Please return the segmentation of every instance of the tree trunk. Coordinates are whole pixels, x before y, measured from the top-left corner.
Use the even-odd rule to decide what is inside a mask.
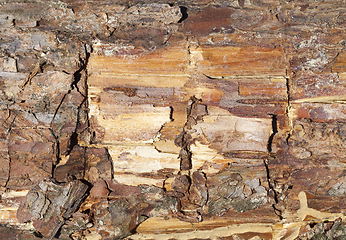
[[[345,43],[346,9],[342,1],[279,1],[274,0],[218,1],[121,1],[41,0],[27,1],[19,0],[0,3],[0,187],[1,198],[0,207],[0,235],[10,239],[122,239],[317,239],[333,239],[346,237],[345,210],[346,178],[345,174],[346,126],[346,63]]]

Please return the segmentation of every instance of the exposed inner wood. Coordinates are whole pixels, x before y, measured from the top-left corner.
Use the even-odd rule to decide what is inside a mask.
[[[346,9],[342,1],[278,1],[274,0],[218,1],[81,1],[77,0],[29,1],[0,2],[0,225],[0,236],[10,239],[124,239],[337,239],[346,237],[345,209],[346,179],[345,175],[346,125],[346,63],[345,43]]]

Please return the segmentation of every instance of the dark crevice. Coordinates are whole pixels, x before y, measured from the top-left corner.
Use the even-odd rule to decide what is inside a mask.
[[[81,64],[80,68],[73,74],[73,81],[71,84],[72,89],[75,87],[80,94],[85,98],[86,98],[85,94],[81,93],[81,92],[78,87],[78,83],[79,83],[82,77],[82,72],[86,73],[85,74],[86,77],[87,75],[87,65],[90,57],[90,53],[88,50],[86,44],[84,47],[85,55],[85,59],[80,58],[79,61]],[[92,51],[92,49],[89,50]]]
[[[238,0],[238,3],[240,7],[244,8],[245,2],[244,0]]]
[[[11,122],[9,127],[7,131],[7,152],[9,161],[8,165],[9,163],[8,177],[4,185],[4,187],[8,187],[7,186],[10,180],[11,174],[11,162],[12,162],[9,150],[10,148],[10,146],[9,139],[12,128],[13,125],[16,119],[16,115],[13,120]],[[8,118],[10,117],[10,113],[9,112],[9,117]],[[10,112],[12,111],[8,111]]]
[[[39,120],[36,115],[33,111],[29,110],[28,113],[32,114],[35,119],[39,122]]]
[[[269,159],[264,159],[263,162],[266,170],[267,180],[269,188],[273,193],[274,194],[274,198],[275,204],[272,205],[274,212],[280,219],[281,220],[283,219],[282,215],[282,211],[277,208],[276,206],[279,202],[278,194],[274,188],[270,175],[270,172],[268,164]]]
[[[87,167],[87,147],[83,147],[84,152],[83,157],[84,159],[83,164],[82,179],[85,180],[85,175]],[[77,141],[78,143],[78,138]]]
[[[76,124],[76,128],[74,132],[75,133],[76,133],[78,128],[80,124],[80,115],[81,115],[80,111],[83,110],[83,105],[86,103],[87,99],[88,98],[84,98],[81,103],[78,107],[77,119]]]
[[[279,202],[278,194],[275,189],[273,181],[270,176],[269,163],[269,159],[264,159],[263,162],[266,170],[267,180],[269,188],[272,192],[274,194],[274,198],[275,204],[272,205],[274,212],[280,219],[281,220],[283,219],[281,210],[279,210],[276,206]],[[267,149],[270,157],[273,157],[271,156],[272,150],[272,146],[274,137],[278,132],[277,119],[277,115],[273,114],[272,117],[272,133],[269,138],[268,140]]]
[[[188,18],[187,8],[183,6],[179,6],[182,16],[180,20],[179,19],[178,23],[181,23]]]
[[[286,89],[287,93],[286,91],[287,97],[287,101],[289,107],[290,105],[290,90],[289,79],[286,75]],[[287,73],[286,74],[287,76]]]
[[[278,202],[278,197],[276,191],[275,191],[271,181],[270,172],[268,164],[268,159],[265,159],[263,160],[266,171],[267,178],[268,184],[270,189],[273,190],[274,194],[274,198],[276,205]]]
[[[202,75],[209,79],[214,80],[218,80],[226,78],[223,76],[218,76],[218,77],[206,75],[207,74],[204,74]]]
[[[58,106],[55,111],[55,112],[51,121],[51,125],[52,124],[59,110],[67,95],[68,94],[64,94],[64,95]]]
[[[36,231],[35,232],[34,230],[33,235],[38,238],[43,238],[43,235],[40,233]]]
[[[275,14],[275,16],[278,22],[279,21],[280,22],[281,21],[279,17],[279,13],[277,14]]]
[[[269,138],[268,140],[267,149],[270,154],[272,151],[272,145],[275,134],[278,133],[277,122],[277,115],[273,114],[272,117],[272,133]]]
[[[290,109],[290,88],[289,79],[287,75],[288,75],[287,70],[286,73],[286,83],[287,99],[287,105],[285,113],[286,115],[286,122],[287,120],[289,127],[290,125],[289,113]],[[290,131],[287,135],[286,139],[286,143],[288,146],[289,138],[290,138],[292,129],[290,129]]]
[[[9,126],[9,127],[7,131],[8,137],[12,129],[14,123],[16,119],[16,115],[15,115]],[[11,110],[9,110],[9,115],[7,119],[6,120],[9,118],[10,118],[11,112]]]
[[[59,238],[61,234],[62,228],[59,228],[56,233],[53,237],[53,238],[57,238],[58,239]]]
[[[86,78],[87,78],[87,65],[89,60],[90,54],[90,53],[85,45],[85,59],[84,61],[81,57],[79,60],[81,64],[80,68],[73,74],[73,81],[71,84],[72,89],[76,88],[77,92],[81,94],[83,97],[83,99],[81,103],[78,107],[77,113],[76,126],[70,138],[67,155],[69,155],[75,146],[78,145],[78,129],[80,125],[80,119],[81,111],[84,111],[83,106],[85,104],[87,104],[87,86],[86,79],[85,80],[85,84],[86,92],[83,94],[80,90],[77,84],[81,81],[83,73],[84,71],[85,77]],[[86,127],[90,127],[90,124],[88,120],[88,126]]]
[[[60,144],[59,137],[55,134],[53,129],[49,128],[50,131],[55,140],[56,144],[56,162],[52,164],[52,168],[51,179],[54,181],[56,181],[54,177],[55,175],[55,170],[57,165],[59,164],[60,160]]]
[[[175,121],[174,120],[173,115],[174,109],[171,105],[170,108],[170,116],[169,117],[171,122]]]
[[[279,203],[279,194],[275,189],[274,184],[275,186],[275,183],[273,179],[271,179],[269,166],[269,160],[274,157],[271,153],[272,153],[272,147],[274,135],[278,133],[277,119],[277,115],[272,114],[272,133],[269,138],[267,148],[269,153],[269,157],[268,159],[264,159],[263,161],[266,171],[268,185],[270,190],[269,191],[273,193],[274,197],[275,204],[272,205],[274,212],[280,219],[281,220],[283,219],[281,210],[276,207]],[[287,70],[286,71],[286,75],[287,103],[286,111],[285,112],[287,121],[289,124],[290,118],[289,120],[290,100],[290,93],[289,80]],[[286,139],[286,140],[287,145],[290,137],[290,133],[288,133]]]
[[[67,154],[65,155],[70,155],[71,152],[76,145],[78,145],[78,134],[75,132],[73,132],[70,138],[67,150]]]
[[[77,92],[81,94],[84,97],[86,97],[80,90],[77,84],[78,84],[78,83],[82,77],[82,75],[81,71],[85,70],[84,69],[80,69],[76,71],[73,75],[73,79],[74,79],[71,85],[72,89],[76,88]]]
[[[106,152],[107,158],[111,166],[111,179],[114,179],[114,165],[111,155],[110,155],[108,150],[106,147]]]
[[[289,140],[291,136],[290,132],[289,134],[288,132],[286,139],[285,140],[287,145],[289,145]]]

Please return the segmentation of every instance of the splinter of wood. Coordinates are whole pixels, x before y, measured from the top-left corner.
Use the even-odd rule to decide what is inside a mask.
[[[39,62],[37,62],[37,63],[32,71],[30,71],[26,78],[24,82],[21,86],[21,89],[25,89],[24,88],[28,83],[31,84],[31,81],[34,76],[36,76],[37,73],[41,72],[41,68],[42,64]]]

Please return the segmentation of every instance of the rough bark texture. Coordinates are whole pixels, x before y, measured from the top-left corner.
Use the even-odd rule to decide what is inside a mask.
[[[219,0],[187,1],[148,1],[20,0],[10,1],[0,0],[0,224],[0,236],[5,239],[123,239],[344,239],[346,235],[346,177],[345,173],[346,123],[346,9],[344,1]]]

